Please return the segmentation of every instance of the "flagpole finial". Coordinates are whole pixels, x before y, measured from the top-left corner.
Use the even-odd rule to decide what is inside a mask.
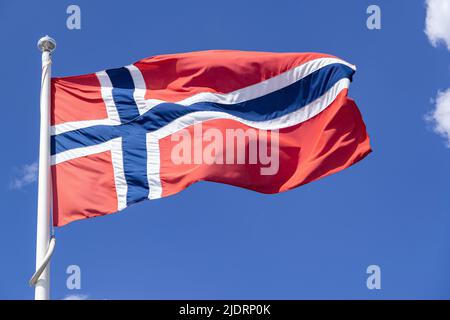
[[[39,39],[37,46],[42,52],[49,51],[47,52],[52,52],[56,47],[56,41],[52,38],[47,35]]]

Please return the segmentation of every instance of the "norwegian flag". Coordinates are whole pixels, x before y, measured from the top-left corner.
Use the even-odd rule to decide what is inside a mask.
[[[279,53],[228,51],[203,51],[190,53],[162,55],[144,59],[128,66],[80,76],[53,78],[51,86],[51,149],[53,208],[53,222],[55,226],[62,226],[72,221],[116,212],[144,199],[154,199],[175,194],[197,181],[214,181],[233,185],[265,193],[278,193],[321,178],[346,168],[365,157],[371,150],[366,128],[356,105],[346,94],[355,70],[354,66],[334,56],[315,53]]]

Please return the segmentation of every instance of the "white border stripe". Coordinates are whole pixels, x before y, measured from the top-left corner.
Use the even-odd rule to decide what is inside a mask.
[[[292,126],[306,121],[318,114],[331,104],[342,90],[348,88],[350,81],[346,78],[339,81],[323,95],[309,104],[298,110],[280,117],[266,121],[250,121],[228,114],[230,113],[211,111],[200,111],[191,113],[176,119],[167,125],[151,133],[160,139],[172,134],[182,129],[201,122],[216,119],[231,119],[257,129],[270,130],[280,129]]]
[[[56,135],[70,131],[72,131],[89,127],[97,125],[114,125],[118,124],[109,119],[102,119],[98,120],[92,120],[78,121],[68,122],[60,124],[53,126],[50,127],[51,135]]]
[[[149,188],[149,194],[148,199],[154,199],[162,197],[162,189],[160,177],[160,158],[159,139],[152,133],[146,133],[147,157],[147,176]]]
[[[133,94],[140,116],[148,110],[146,106],[145,97],[146,89],[146,85],[144,79],[140,70],[134,65],[129,65],[125,67],[129,70],[129,71],[133,80],[135,89],[134,90]]]
[[[77,148],[61,152],[57,154],[51,156],[51,165],[55,165],[67,161],[77,158],[90,155],[107,151],[111,149],[111,140],[106,142],[91,146]]]
[[[119,124],[121,123],[119,115],[116,106],[114,102],[112,91],[113,90],[113,86],[109,77],[106,71],[101,71],[96,73],[97,78],[98,78],[101,85],[101,92],[103,100],[106,106],[108,117],[113,123]]]
[[[186,99],[176,102],[178,104],[185,106],[200,102],[208,102],[224,104],[235,104],[254,99],[276,91],[288,86],[306,77],[316,71],[322,68],[335,63],[342,64],[356,71],[356,67],[340,59],[334,58],[320,58],[318,59],[312,60],[278,75],[266,80],[244,88],[225,94],[206,92],[199,93]],[[165,102],[157,99],[146,100],[148,110],[158,104]]]
[[[121,137],[111,140],[111,149],[112,163],[114,171],[114,175],[118,204],[118,210],[124,209],[127,205],[127,192],[128,188],[125,176],[123,162],[122,139]]]

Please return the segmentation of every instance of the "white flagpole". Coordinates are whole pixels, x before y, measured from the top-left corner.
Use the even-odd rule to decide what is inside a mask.
[[[51,52],[56,48],[56,43],[52,38],[45,36],[39,40],[38,47],[42,53],[42,72],[40,102],[40,131],[39,164],[38,196],[37,219],[36,259],[36,270],[38,270],[44,262],[50,241],[50,146],[50,90],[51,68]],[[50,297],[50,270],[48,264],[41,274],[35,285],[35,300],[48,300]]]

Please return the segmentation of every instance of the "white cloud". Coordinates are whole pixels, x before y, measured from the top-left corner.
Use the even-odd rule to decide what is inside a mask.
[[[61,300],[86,300],[88,299],[88,295],[84,294],[72,294],[68,295]]]
[[[446,140],[447,147],[450,147],[450,88],[442,92],[438,92],[437,96],[435,100],[435,109],[426,116],[427,120],[433,123],[434,131],[444,137]]]
[[[426,0],[427,11],[426,14],[426,21],[425,32],[428,36],[429,40],[433,46],[437,46],[439,42],[444,42],[447,46],[448,50],[450,50],[450,0]]]
[[[19,190],[28,185],[35,182],[37,180],[38,170],[38,162],[34,162],[30,164],[24,165],[18,169],[17,168],[18,173],[16,177],[10,182],[10,188],[13,189]]]

